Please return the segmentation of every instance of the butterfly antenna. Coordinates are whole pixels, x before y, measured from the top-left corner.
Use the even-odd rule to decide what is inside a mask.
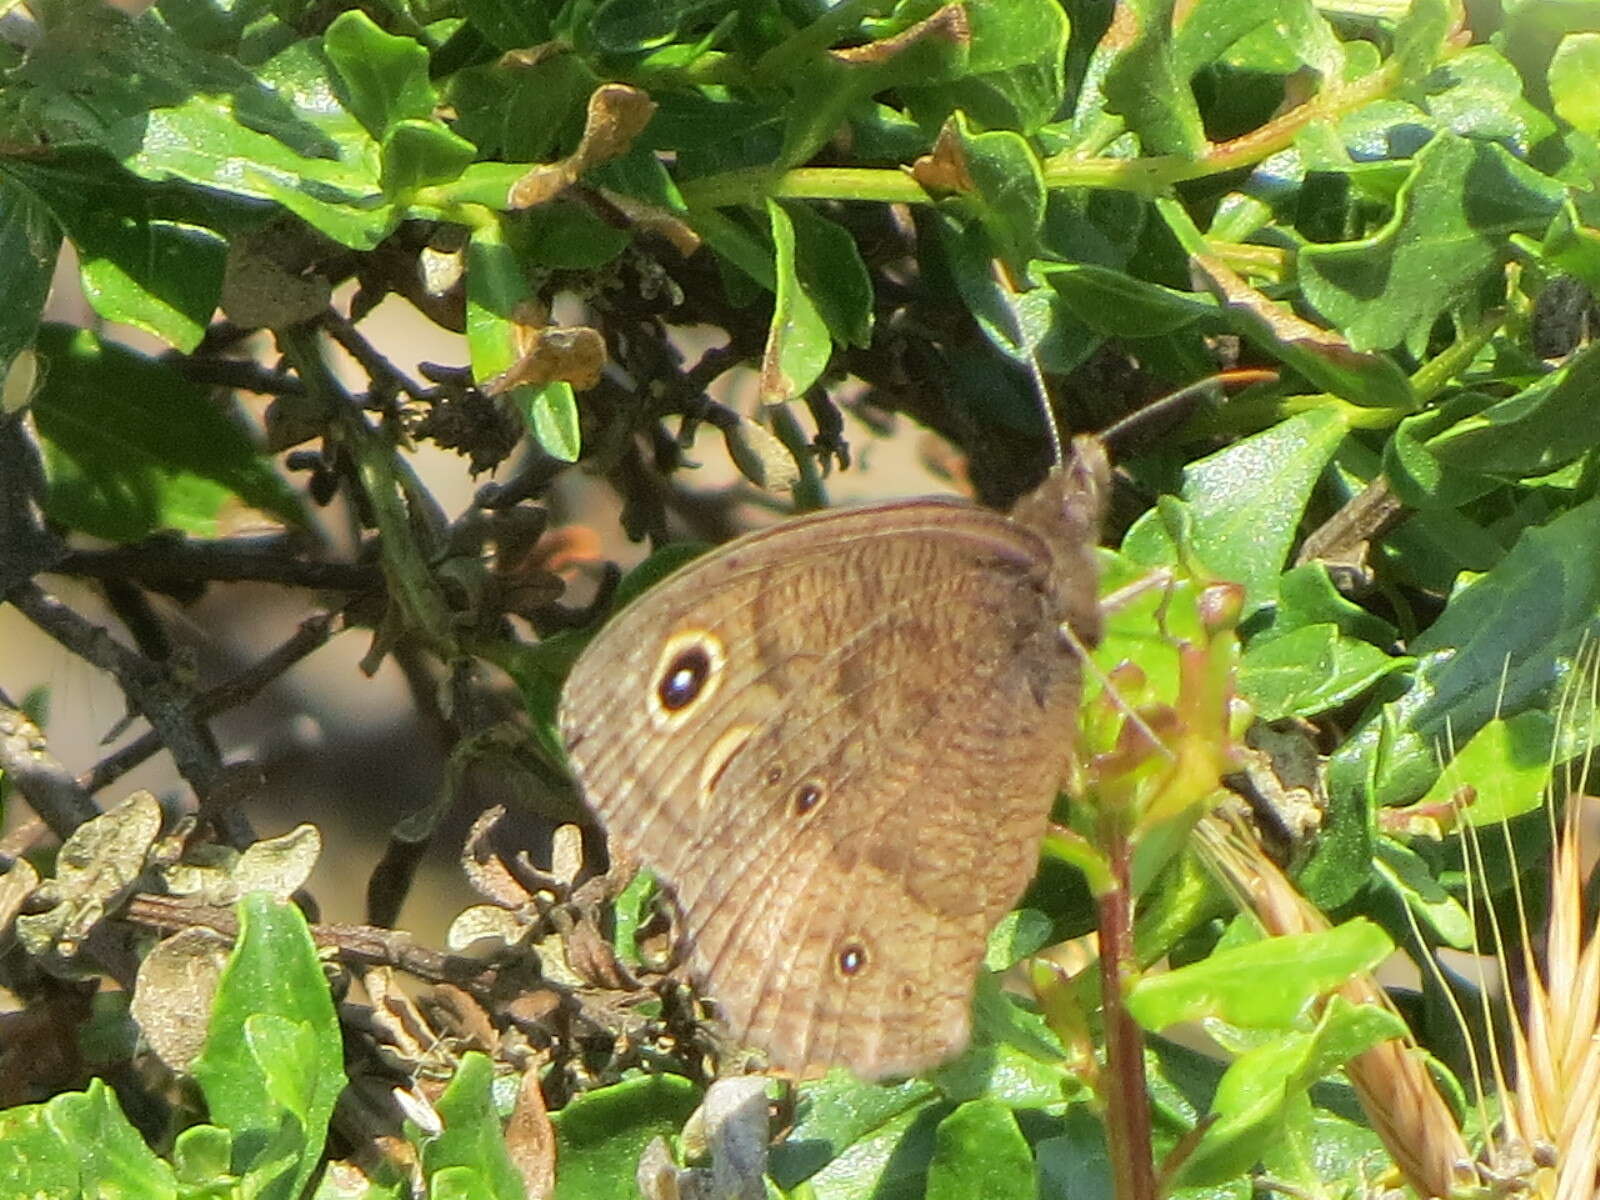
[[[1003,261],[997,258],[991,261],[992,273],[1000,293],[1004,298],[1006,311],[1010,318],[1011,328],[1006,331],[1016,349],[1016,355],[1029,375],[1051,447],[1052,461],[1058,469],[1066,466],[1063,436],[1055,414],[1046,380],[1038,361],[1037,340],[1029,336],[1025,320],[1017,302],[1019,294],[1015,281]]]
[[[1035,353],[1031,348],[1023,358],[1040,407],[1051,448],[1052,460],[1058,468],[1065,465],[1064,445],[1061,430],[1056,419],[1047,384]]]

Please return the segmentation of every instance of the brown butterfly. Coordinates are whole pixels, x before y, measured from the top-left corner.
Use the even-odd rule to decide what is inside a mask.
[[[949,498],[903,500],[809,515],[739,538],[692,563],[616,614],[578,659],[565,686],[558,719],[574,774],[615,846],[648,866],[674,895],[683,915],[689,968],[719,1005],[732,1039],[764,1050],[774,1066],[801,1077],[843,1065],[865,1078],[911,1074],[938,1064],[966,1046],[973,984],[991,927],[1014,904],[1035,870],[1037,850],[1074,741],[1083,651],[1099,638],[1095,553],[1109,474],[1102,444],[1080,437],[1069,460],[1005,515]]]

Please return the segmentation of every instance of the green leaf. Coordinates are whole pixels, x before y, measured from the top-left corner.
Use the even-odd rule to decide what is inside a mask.
[[[1061,1123],[1064,1132],[1037,1142],[1036,1150],[1041,1196],[1070,1197],[1074,1200],[1114,1200],[1113,1178],[1103,1125],[1083,1106],[1075,1106],[1067,1112]]]
[[[510,395],[511,402],[522,417],[527,431],[545,451],[561,461],[576,462],[581,450],[579,414],[574,391],[569,383],[559,380],[537,387],[526,385],[515,388]]]
[[[60,228],[46,204],[9,173],[9,163],[0,168],[0,293],[7,299],[0,307],[0,379],[18,353],[33,344],[50,286],[61,239]]]
[[[984,962],[985,968],[992,971],[1004,971],[1048,944],[1054,928],[1050,918],[1036,909],[1020,908],[1007,913],[990,933]]]
[[[1220,578],[1241,583],[1246,587],[1246,614],[1273,601],[1285,559],[1296,538],[1299,522],[1317,480],[1347,432],[1342,413],[1333,409],[1313,409],[1188,465],[1184,471],[1183,493],[1192,513],[1194,546],[1204,562]],[[1170,543],[1154,511],[1137,522],[1124,539],[1123,552],[1137,561],[1151,563],[1171,561]]]
[[[80,1196],[79,1173],[72,1145],[60,1139],[47,1119],[48,1110],[45,1104],[17,1105],[0,1111],[0,1175],[18,1196],[75,1197]]]
[[[767,207],[774,252],[775,288],[774,307],[762,360],[760,383],[760,401],[765,404],[781,403],[801,396],[818,379],[831,357],[832,344],[826,324],[798,274],[794,226],[784,206],[769,199]]]
[[[926,1200],[963,1200],[981,1195],[986,1200],[1031,1200],[1038,1195],[1032,1153],[1010,1109],[994,1100],[982,1099],[965,1102],[937,1125],[935,1146],[927,1177]]]
[[[1417,659],[1411,689],[1367,720],[1335,753],[1329,765],[1333,772],[1360,780],[1371,773],[1374,801],[1380,804],[1404,803],[1423,795],[1438,775],[1440,748],[1469,738],[1499,714],[1514,714],[1549,700],[1570,679],[1578,647],[1600,629],[1600,561],[1591,551],[1600,541],[1600,501],[1588,501],[1539,527],[1527,530],[1494,569],[1465,583],[1451,597],[1440,617],[1411,642]],[[1556,734],[1560,757],[1576,752],[1594,717],[1591,704],[1575,704]]]
[[[1555,724],[1547,713],[1535,709],[1507,718],[1494,718],[1479,728],[1448,762],[1426,794],[1417,802],[1419,806],[1448,805],[1462,786],[1471,785],[1477,797],[1463,809],[1462,816],[1471,826],[1499,823],[1541,807],[1551,776],[1551,751]]]
[[[1173,44],[1173,0],[1135,0],[1123,9],[1119,53],[1105,75],[1103,85],[1108,111],[1122,117],[1147,154],[1170,154],[1196,159],[1205,149],[1207,138],[1184,64],[1180,63]]]
[[[340,14],[328,27],[323,36],[323,49],[337,73],[339,99],[375,140],[380,140],[401,121],[415,120],[426,122],[433,118],[437,97],[429,76],[429,51],[413,38],[391,35],[380,28],[364,13],[354,9]]]
[[[1335,624],[1306,625],[1277,637],[1253,640],[1240,659],[1240,690],[1262,719],[1270,721],[1292,716],[1309,717],[1352,700],[1383,677],[1411,666],[1411,658],[1393,657],[1367,642],[1342,636]]]
[[[811,206],[797,204],[785,209],[793,224],[795,272],[806,295],[810,297],[835,343],[865,348],[870,344],[873,321],[871,280],[851,232],[817,213]]]
[[[910,1200],[923,1194],[927,1168],[933,1152],[935,1128],[950,1107],[937,1101],[936,1094],[909,1108],[884,1105],[882,1119],[862,1129],[853,1137],[833,1139],[820,1132],[802,1134],[803,1120],[784,1145],[774,1150],[770,1174],[781,1188],[789,1189],[803,1180],[814,1200],[867,1200],[872,1197]]]
[[[46,449],[51,482],[45,505],[53,517],[72,528],[113,540],[134,540],[160,528],[173,527],[200,534],[214,533],[218,507],[228,493],[293,523],[302,520],[298,501],[267,460],[257,453],[245,432],[198,386],[187,381],[171,367],[113,344],[103,344],[88,331],[48,325],[39,331],[38,348],[45,363],[42,385],[33,403],[34,418]]]
[[[152,110],[178,104],[198,93],[234,93],[263,99],[263,92],[249,70],[236,61],[187,46],[151,14],[133,18],[113,6],[74,0],[60,0],[41,10],[42,35],[14,72],[8,72],[7,87],[21,98],[33,129],[43,141],[58,146],[79,143],[103,143],[115,124],[140,121]]]
[[[941,133],[941,142],[951,139],[960,156],[966,184],[950,203],[974,215],[991,240],[988,258],[997,255],[1018,266],[1038,257],[1047,196],[1042,167],[1036,152],[1024,137],[1008,131],[976,132],[962,113],[956,113]]]
[[[521,356],[518,332],[519,318],[528,312],[536,299],[521,262],[506,240],[505,219],[477,227],[468,246],[466,276],[468,343],[474,377],[482,382],[509,369]],[[579,416],[572,387],[562,380],[541,385],[519,384],[508,393],[507,401],[522,417],[528,432],[545,451],[564,461],[576,461],[581,449]]]
[[[1554,124],[1546,114],[1525,100],[1522,79],[1514,66],[1493,46],[1476,44],[1436,66],[1425,80],[1427,112],[1439,126],[1464,136],[1499,142],[1525,159],[1534,146],[1554,132]]]
[[[1205,959],[1183,967],[1142,977],[1128,994],[1128,1010],[1145,1028],[1160,1030],[1182,1021],[1213,1017],[1244,1028],[1287,1028],[1302,1017],[1314,1001],[1360,972],[1371,970],[1394,949],[1384,930],[1362,917],[1325,931],[1269,938],[1213,953]],[[1262,979],[1271,977],[1272,987],[1262,987]]]
[[[1397,635],[1393,626],[1351,601],[1338,591],[1329,575],[1327,567],[1322,562],[1310,562],[1293,568],[1281,576],[1270,632],[1273,636],[1309,625],[1331,622],[1342,634],[1381,646],[1392,645]],[[1268,636],[1264,631],[1257,638]]]
[[[631,1194],[635,1190],[634,1175],[640,1154],[655,1136],[675,1136],[698,1103],[699,1093],[687,1080],[670,1074],[638,1078],[581,1094],[551,1116],[557,1139],[558,1174],[554,1200],[599,1200]]]
[[[1410,411],[1416,402],[1409,379],[1392,360],[1382,355],[1358,353],[1338,335],[1316,327],[1248,285],[1221,261],[1202,254],[1193,256],[1193,270],[1203,276],[1222,302],[1222,315],[1237,332],[1303,376],[1309,383],[1360,406]]]
[[[404,119],[394,123],[384,136],[381,151],[380,185],[387,196],[402,198],[421,187],[449,183],[457,179],[476,156],[476,147],[433,120]]]
[[[469,1166],[462,1165],[447,1168],[432,1177],[428,1194],[431,1200],[474,1200],[478,1197],[494,1195],[481,1172]]]
[[[463,10],[468,19],[494,47],[503,51],[520,49],[545,43],[552,39],[548,14],[541,8],[510,0],[465,0]]]
[[[77,1158],[79,1189],[67,1194],[90,1196],[130,1195],[153,1200],[177,1195],[173,1171],[146,1145],[143,1135],[128,1121],[111,1089],[98,1078],[84,1092],[60,1094],[44,1106],[47,1122],[66,1154]],[[16,1187],[15,1176],[7,1176],[8,1187]]]
[[[424,1138],[420,1144],[423,1172],[437,1188],[436,1175],[444,1171],[471,1168],[479,1178],[479,1191],[467,1194],[505,1200],[522,1200],[525,1193],[524,1182],[511,1159],[492,1094],[494,1070],[491,1060],[480,1052],[464,1054],[455,1075],[434,1106],[445,1128],[438,1135]]]
[[[1426,928],[1431,929],[1448,945],[1461,950],[1472,950],[1475,944],[1473,921],[1466,909],[1439,883],[1421,856],[1400,842],[1387,837],[1376,839],[1374,847],[1374,868],[1376,876],[1396,894]]]
[[[1220,1182],[1248,1170],[1278,1136],[1291,1112],[1289,1103],[1326,1074],[1373,1046],[1405,1033],[1405,1025],[1394,1013],[1372,1006],[1354,1006],[1335,995],[1314,1031],[1289,1034],[1243,1053],[1225,1072],[1213,1099],[1212,1110],[1216,1117],[1183,1167],[1182,1179],[1191,1184]]]
[[[304,919],[297,907],[254,893],[239,903],[239,938],[223,972],[214,1001],[205,1045],[192,1070],[215,1121],[257,1152],[255,1160],[235,1166],[270,1166],[291,1145],[297,1161],[288,1195],[297,1195],[318,1165],[334,1103],[345,1084],[341,1034],[327,983]]]
[[[1561,270],[1575,276],[1593,291],[1600,291],[1600,231],[1586,225],[1570,198],[1555,216],[1539,251],[1548,261]]]
[[[1458,422],[1427,440],[1427,449],[1449,468],[1516,478],[1548,474],[1589,452],[1600,440],[1600,416],[1592,399],[1600,388],[1600,346],[1589,345],[1541,381]]]
[[[931,87],[904,87],[910,112],[927,128],[941,123],[959,109],[982,127],[1031,133],[1058,114],[1065,86],[1064,73],[1069,28],[1066,14],[1056,0],[969,0],[963,5],[968,31],[964,69],[955,77]]]
[[[215,1186],[232,1178],[233,1139],[229,1131],[210,1125],[196,1125],[183,1130],[173,1142],[173,1161],[176,1178],[180,1184],[192,1187]]]
[[[218,234],[195,219],[204,211],[193,195],[171,187],[153,186],[127,174],[100,152],[65,149],[44,162],[14,161],[0,175],[0,187],[13,182],[45,207],[67,232],[78,252],[85,295],[101,317],[137,327],[187,352],[199,343],[218,303],[227,248]]]
[[[1569,34],[1562,39],[1551,59],[1548,72],[1548,84],[1555,113],[1578,130],[1592,136],[1600,134],[1600,96],[1594,85],[1596,78],[1600,78],[1600,32],[1579,32]]]
[[[196,95],[121,123],[108,133],[108,142],[130,171],[152,180],[178,179],[235,195],[277,202],[334,240],[357,249],[371,249],[395,228],[402,213],[381,201],[378,146],[357,121],[332,99],[330,70],[311,42],[297,42],[261,67],[261,81],[271,87],[227,95]]]
[[[1138,279],[1122,271],[1081,263],[1037,263],[1033,266],[1061,296],[1063,302],[1078,320],[1101,333],[1137,338],[1166,334],[1218,316],[1218,306],[1211,297],[1164,287]]]
[[[1543,230],[1565,197],[1561,186],[1513,158],[1497,144],[1463,139],[1447,133],[1435,137],[1416,157],[1412,174],[1401,188],[1392,217],[1379,232],[1358,241],[1302,247],[1298,257],[1300,280],[1306,299],[1344,332],[1356,350],[1379,349],[1402,345],[1419,354],[1438,315],[1469,302],[1477,283],[1505,255],[1504,240],[1511,233],[1537,234]]]

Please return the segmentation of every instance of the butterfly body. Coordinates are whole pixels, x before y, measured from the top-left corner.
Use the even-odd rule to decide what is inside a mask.
[[[935,1064],[966,1044],[971,991],[988,931],[1025,887],[1074,736],[1082,647],[1098,638],[1093,550],[1105,477],[1104,456],[1091,444],[1007,516],[952,499],[907,500],[814,514],[738,539],[694,562],[620,612],[577,660],[564,691],[559,720],[575,776],[612,842],[653,869],[683,910],[689,967],[718,1002],[734,1040],[765,1049],[775,1066],[802,1076],[843,1064],[865,1077],[910,1074]]]

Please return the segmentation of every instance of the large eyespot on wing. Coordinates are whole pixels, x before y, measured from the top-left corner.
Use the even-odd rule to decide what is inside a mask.
[[[710,629],[690,628],[674,632],[662,644],[645,698],[652,722],[658,730],[670,733],[710,705],[719,690],[728,659],[722,639]]]

